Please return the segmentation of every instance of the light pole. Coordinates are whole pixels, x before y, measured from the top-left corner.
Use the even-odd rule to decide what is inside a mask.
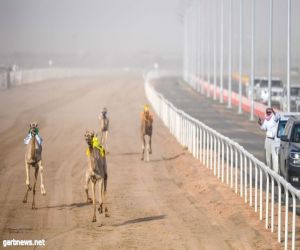
[[[224,13],[224,5],[223,0],[221,0],[221,19],[220,17],[221,23],[221,31],[220,48],[220,103],[223,103],[223,53],[224,53],[223,49],[224,31],[224,23],[223,25],[224,19],[223,21]]]
[[[288,23],[287,32],[287,112],[290,112],[290,66],[291,58],[290,60],[291,54],[291,0],[288,0],[288,20],[287,25]]]
[[[273,0],[269,0],[269,52],[268,59],[269,63],[268,68],[268,107],[271,107],[271,95],[272,77],[272,36],[273,18]]]
[[[197,20],[196,31],[197,47],[196,45],[197,51],[197,78],[196,91],[199,92],[199,83],[201,70],[200,67],[201,67],[200,62],[200,38],[201,40],[200,31],[200,8],[199,6],[200,4],[199,0],[196,5],[196,11],[197,15],[196,16]]]
[[[201,87],[201,94],[204,94],[204,88],[203,84],[205,79],[205,63],[204,56],[205,52],[204,39],[204,17],[203,6],[204,4],[202,0],[201,2],[200,8],[201,24],[201,28],[200,26],[201,32],[201,78],[202,82]]]
[[[215,100],[217,99],[216,94],[217,75],[217,47],[216,49],[217,43],[216,44],[217,36],[217,11],[216,4],[214,4],[215,10],[215,11],[211,11],[215,14],[211,16],[213,16],[214,22],[212,22],[213,26],[213,48],[214,72],[214,82],[213,95],[213,99]],[[215,3],[216,3],[216,1],[212,2]],[[213,8],[211,9],[213,10]]]
[[[187,36],[187,10],[185,10],[184,15],[184,44],[183,61],[183,77],[186,82],[187,80],[187,57],[188,53],[187,49],[188,45],[187,46],[188,41]]]
[[[194,66],[194,42],[193,31],[194,33],[193,26],[194,26],[193,21],[193,10],[191,5],[190,12],[190,42],[191,46],[190,53],[191,66],[190,79],[189,83],[192,87],[193,86],[193,82]]]
[[[188,16],[187,19],[187,23],[188,39],[188,61],[187,59],[188,63],[188,82],[190,85],[191,77],[190,79],[191,73],[191,32],[190,25],[191,27],[190,14],[190,9],[188,9],[187,16]]]
[[[206,5],[207,21],[206,29],[207,45],[207,80],[208,86],[207,93],[207,97],[210,97],[210,73],[211,69],[210,60],[211,53],[210,52],[210,30],[209,26],[210,22],[210,12],[209,14],[210,6],[210,1],[206,1]]]
[[[255,17],[255,0],[252,0],[252,16],[251,35],[251,98],[250,119],[252,122],[254,119],[254,79],[255,63],[254,59],[255,55]]]
[[[242,49],[243,49],[242,45],[243,35],[243,1],[245,0],[240,0],[239,19],[240,19],[239,32],[239,104],[238,113],[241,114],[242,114],[242,80],[243,72],[242,74],[243,58],[243,53]]]
[[[232,0],[229,0],[229,29],[228,33],[229,39],[229,43],[228,54],[229,52],[228,59],[228,106],[226,107],[231,108],[232,108],[231,96],[232,94]]]
[[[197,70],[196,63],[197,58],[196,49],[197,44],[196,41],[196,10],[197,9],[193,8],[192,15],[192,29],[193,33],[192,34],[193,50],[192,54],[193,58],[193,80],[192,85],[194,89],[196,86],[196,68]]]

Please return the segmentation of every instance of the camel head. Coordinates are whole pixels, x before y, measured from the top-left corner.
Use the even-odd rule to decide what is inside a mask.
[[[89,146],[90,147],[92,147],[93,143],[93,138],[95,135],[96,134],[92,131],[88,131],[88,129],[85,133],[85,139],[87,143]]]
[[[37,122],[34,122],[30,123],[29,133],[34,137],[34,136],[38,134],[39,128],[38,127],[38,123]]]

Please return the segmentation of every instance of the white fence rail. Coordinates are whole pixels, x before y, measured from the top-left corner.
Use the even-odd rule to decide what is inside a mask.
[[[187,148],[189,152],[203,164],[213,172],[222,183],[226,183],[236,194],[240,195],[249,206],[254,208],[254,211],[259,213],[259,220],[265,220],[265,228],[277,233],[278,242],[283,242],[285,250],[289,248],[296,249],[296,217],[297,201],[299,204],[300,190],[296,189],[282,177],[277,174],[256,158],[250,153],[245,150],[242,146],[196,119],[177,108],[160,94],[156,92],[149,82],[151,77],[148,76],[145,82],[145,90],[147,98],[152,105],[155,111],[176,138],[179,143]]]
[[[31,83],[51,79],[59,79],[71,77],[86,76],[90,76],[98,74],[101,71],[90,69],[83,69],[61,68],[42,68],[40,69],[36,69],[20,71],[9,71],[11,72],[3,71],[0,74],[0,89],[4,89],[10,86],[16,86],[24,84]]]

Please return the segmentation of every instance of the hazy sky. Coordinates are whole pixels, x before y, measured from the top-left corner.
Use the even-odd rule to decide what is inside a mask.
[[[0,54],[10,54],[16,52],[21,52],[39,54],[74,55],[81,59],[83,54],[87,57],[102,55],[125,59],[133,55],[175,55],[179,58],[182,52],[183,44],[183,26],[180,21],[185,5],[194,2],[191,0],[0,0],[0,32],[1,36],[0,49]],[[286,26],[287,0],[274,0],[273,57],[275,70],[284,68],[286,61]],[[267,64],[268,38],[268,8],[269,0],[256,0],[256,62],[260,68],[265,68]],[[300,0],[292,0],[292,64],[299,61],[300,45],[299,47],[300,33],[297,25],[300,12]],[[250,25],[251,15],[251,0],[244,0],[244,36],[245,42],[244,46],[245,54],[244,59],[249,66],[251,33]],[[238,9],[240,0],[233,0],[233,44],[234,64],[237,64],[238,42]],[[224,19],[225,25],[224,45],[225,51],[225,61],[227,52],[227,34],[228,18],[226,13]],[[214,7],[219,13],[221,0],[205,0],[214,3]],[[228,0],[224,0],[226,12],[228,10]],[[207,23],[213,24],[206,18]]]
[[[183,39],[182,38],[182,26],[178,17],[178,9],[180,5],[180,0],[59,0],[0,0],[0,32],[1,36],[0,53],[21,52],[48,53],[105,53],[109,52],[120,53],[127,53],[145,51],[171,53],[181,53]]]

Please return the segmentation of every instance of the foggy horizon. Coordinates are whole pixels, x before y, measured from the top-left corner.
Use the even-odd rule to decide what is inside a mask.
[[[16,0],[3,0],[1,4],[0,27],[2,38],[0,49],[0,54],[7,61],[29,56],[43,58],[54,56],[54,61],[62,57],[91,59],[89,61],[97,61],[97,57],[109,61],[122,61],[136,57],[147,57],[174,56],[180,58],[183,42],[183,28],[177,15],[180,0],[176,1],[137,1],[125,0],[103,1],[91,0],[87,1],[79,0],[75,1],[67,0],[56,2],[48,0],[39,1],[35,0],[20,1]]]
[[[47,66],[48,60],[53,60],[55,66],[115,66],[138,65],[145,66],[157,61],[165,65],[170,64],[176,64],[180,69],[182,59],[184,34],[182,20],[186,8],[193,2],[189,0],[179,0],[149,1],[119,0],[107,1],[99,0],[77,1],[67,0],[56,1],[44,0],[2,0],[0,11],[0,30],[1,34],[0,53],[0,65],[10,65],[14,63],[28,67]],[[283,76],[285,68],[284,64],[286,60],[287,6],[285,1],[274,0],[273,53],[273,68],[275,74]],[[268,38],[268,0],[256,2],[256,30],[255,35],[257,72],[263,75],[267,68]],[[300,34],[296,25],[298,18],[296,14],[300,7],[300,2],[293,0],[292,5],[292,67],[300,68],[300,48],[297,42],[300,38]],[[244,60],[245,72],[249,70],[250,61],[251,21],[251,6],[250,1],[244,1]],[[232,38],[233,48],[233,68],[237,71],[238,63],[238,16],[239,0],[234,0],[233,5],[233,33]],[[227,63],[228,51],[228,26],[228,1],[224,1],[225,12],[224,21],[224,63]],[[213,7],[219,13],[220,9],[216,1],[212,1]],[[220,39],[218,27],[217,39]],[[206,20],[206,25],[213,21]],[[220,53],[218,45],[216,53]],[[216,21],[220,22],[218,16]]]

